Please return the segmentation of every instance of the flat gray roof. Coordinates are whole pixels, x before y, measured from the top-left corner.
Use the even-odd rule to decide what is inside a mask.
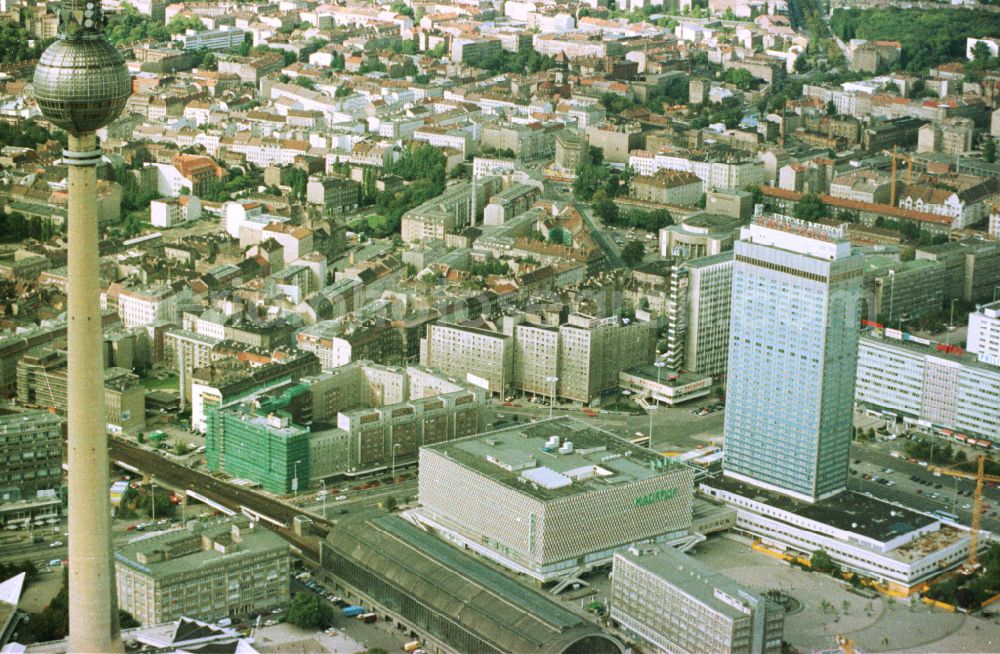
[[[585,493],[606,490],[617,485],[648,479],[683,470],[685,466],[648,449],[636,446],[610,433],[567,416],[525,425],[519,425],[470,437],[429,445],[425,449],[437,452],[517,491],[547,501]],[[558,437],[560,446],[569,440],[573,445],[573,453],[562,453],[546,445],[552,437]],[[526,477],[536,483],[525,483]]]
[[[631,547],[616,554],[648,571],[715,611],[736,620],[744,616],[744,612],[717,597],[716,590],[746,604],[763,606],[767,599],[738,584],[728,577],[697,560],[671,547],[664,546],[640,549]],[[774,604],[775,611],[779,605]]]

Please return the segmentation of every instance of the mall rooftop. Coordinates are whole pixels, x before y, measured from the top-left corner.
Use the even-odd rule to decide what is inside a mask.
[[[602,490],[659,476],[684,469],[684,464],[672,461],[655,452],[634,445],[612,434],[570,417],[565,416],[530,424],[520,425],[461,439],[430,445],[423,449],[439,453],[475,471],[516,490],[546,501]]]

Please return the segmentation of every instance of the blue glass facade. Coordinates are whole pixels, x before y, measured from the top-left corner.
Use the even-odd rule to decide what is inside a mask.
[[[776,229],[758,223],[744,230],[743,239],[735,244],[725,425],[725,474],[811,502],[834,494],[846,488],[852,432],[852,408],[858,347],[861,268],[862,256],[851,254],[849,245],[836,230],[817,233],[819,240],[802,236],[798,221],[783,218]]]

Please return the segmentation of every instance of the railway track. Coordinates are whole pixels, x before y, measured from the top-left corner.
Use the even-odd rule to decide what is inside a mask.
[[[209,475],[168,460],[161,456],[112,438],[109,442],[109,457],[114,462],[119,461],[164,484],[182,490],[191,490],[236,513],[241,513],[244,507],[266,519],[260,520],[260,524],[269,528],[285,538],[304,553],[317,560],[319,547],[317,539],[300,537],[293,532],[293,519],[302,515],[313,521],[314,530],[322,540],[334,525],[329,521],[248,489],[235,487]]]

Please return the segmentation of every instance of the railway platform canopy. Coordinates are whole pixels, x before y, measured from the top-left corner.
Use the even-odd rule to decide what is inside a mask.
[[[622,646],[616,639],[603,633],[597,626],[565,608],[539,592],[522,584],[399,517],[366,513],[340,523],[334,535],[322,543],[322,565],[342,581],[357,598],[438,642],[442,647],[457,652],[529,652],[563,654],[622,654]]]

